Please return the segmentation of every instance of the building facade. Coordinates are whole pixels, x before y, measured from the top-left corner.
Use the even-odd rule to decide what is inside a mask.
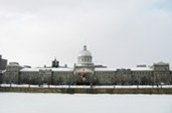
[[[6,59],[2,59],[2,56],[0,54],[0,70],[5,70],[7,65],[7,60]]]
[[[66,66],[65,67],[61,67],[56,59],[52,62],[52,66],[50,67],[32,68],[27,66],[25,67],[20,66],[18,63],[12,62],[8,64],[6,68],[3,72],[1,78],[2,83],[6,83],[11,84],[9,83],[22,84],[35,84],[42,85],[40,84],[57,85],[160,85],[164,84],[168,85],[172,84],[172,72],[168,63],[164,63],[162,62],[156,63],[151,66],[141,65],[136,66],[135,68],[127,69],[116,69],[111,68],[111,69],[104,66],[99,65],[95,65],[92,61],[92,56],[91,51],[87,50],[87,46],[84,46],[82,51],[79,54],[77,58],[77,62],[72,69]]]

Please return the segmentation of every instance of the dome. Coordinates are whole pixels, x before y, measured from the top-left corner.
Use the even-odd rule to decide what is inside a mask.
[[[92,61],[92,57],[91,53],[87,50],[87,46],[84,46],[82,51],[79,53],[78,58],[78,65],[83,66],[88,66],[93,65]]]
[[[90,51],[87,50],[87,46],[85,45],[83,49],[79,54],[78,57],[87,56],[92,56],[90,52]]]

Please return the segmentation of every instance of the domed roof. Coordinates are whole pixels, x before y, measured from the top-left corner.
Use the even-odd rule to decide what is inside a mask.
[[[83,50],[79,53],[78,57],[85,56],[92,56],[90,52],[90,51],[87,50],[87,46],[85,45],[84,44]]]

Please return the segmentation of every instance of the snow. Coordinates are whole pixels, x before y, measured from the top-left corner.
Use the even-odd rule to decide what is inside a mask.
[[[39,70],[39,68],[24,68],[19,71],[21,72],[31,72],[29,71],[34,72],[38,72]]]
[[[86,113],[90,112],[91,113],[171,113],[172,111],[172,95],[116,95],[100,94],[98,95],[80,94],[71,95],[67,94],[43,94],[21,93],[0,93],[0,113]]]
[[[153,69],[149,67],[135,67],[130,69],[132,70],[130,71],[153,71]]]
[[[46,70],[49,71],[47,70],[58,71],[73,71],[73,69],[71,68],[64,68],[58,67],[60,68],[24,68],[19,71],[24,72],[39,72],[39,70]]]
[[[157,87],[155,84],[154,86],[150,85],[138,85],[140,86],[134,85],[107,85],[97,86],[93,85],[93,88],[172,88],[172,85],[164,85]],[[40,86],[42,87],[43,88],[49,88],[47,87],[52,88],[69,88],[69,85],[49,85],[49,86],[46,84]],[[70,88],[90,88],[90,85],[70,85]],[[11,84],[11,87],[27,87],[25,88],[29,87],[29,84]],[[10,84],[0,84],[1,87],[10,87]],[[40,85],[30,85],[30,87],[33,87],[38,88],[39,86]]]
[[[73,69],[71,68],[49,68],[53,71],[73,71]]]
[[[118,69],[112,68],[95,68],[95,71],[110,71],[114,72]]]

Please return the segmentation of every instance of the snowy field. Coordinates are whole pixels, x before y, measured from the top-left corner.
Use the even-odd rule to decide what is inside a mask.
[[[81,94],[76,94],[72,95],[66,94],[42,94],[22,93],[0,93],[0,113],[172,113],[172,95],[111,95],[105,94],[107,95],[101,94],[97,95]]]

